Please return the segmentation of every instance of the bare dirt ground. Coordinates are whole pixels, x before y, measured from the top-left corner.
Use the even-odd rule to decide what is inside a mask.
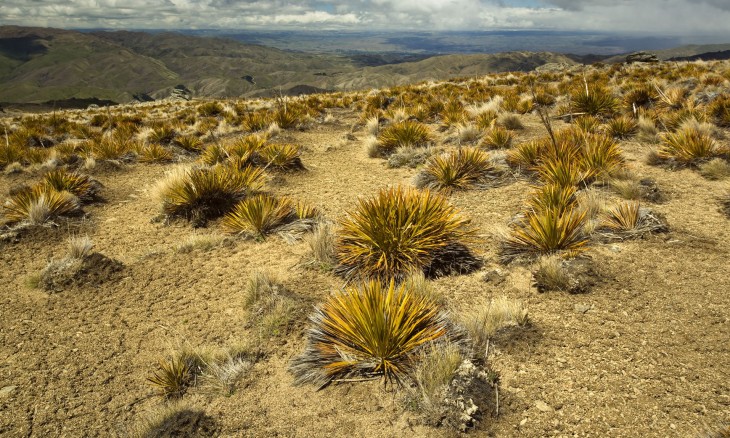
[[[498,188],[454,193],[449,199],[479,226],[479,240],[473,249],[486,260],[484,269],[471,275],[442,278],[434,282],[455,312],[500,295],[526,302],[532,322],[530,329],[502,335],[496,342],[493,365],[502,374],[500,416],[486,411],[473,436],[600,436],[690,437],[730,419],[730,230],[730,221],[718,211],[717,200],[729,187],[727,182],[708,181],[692,170],[671,171],[643,164],[649,146],[629,141],[621,143],[631,167],[641,176],[653,178],[670,200],[651,207],[666,216],[671,232],[641,240],[592,245],[588,253],[601,273],[597,284],[588,294],[538,293],[531,283],[530,266],[501,266],[496,262],[497,235],[520,209],[530,188],[527,182],[518,179]],[[102,183],[105,202],[87,207],[88,218],[60,228],[25,231],[17,239],[0,243],[0,436],[127,436],[142,417],[163,403],[146,380],[170,346],[223,348],[257,339],[243,305],[246,283],[255,270],[269,270],[311,307],[343,284],[334,275],[300,266],[309,251],[305,243],[288,244],[276,236],[261,242],[234,238],[210,251],[176,252],[173,248],[195,232],[189,224],[152,222],[160,207],[150,196],[150,189],[170,166],[135,164],[116,170],[90,171]],[[287,363],[304,349],[305,315],[288,336],[268,341],[267,355],[255,364],[237,384],[231,396],[197,387],[185,396],[186,403],[205,412],[203,420],[214,436],[289,437],[436,437],[456,435],[453,431],[420,425],[402,406],[398,394],[376,382],[338,384],[318,391],[313,386],[294,386]],[[318,205],[330,219],[337,219],[361,197],[389,185],[410,183],[416,169],[387,169],[383,160],[368,158],[363,146],[365,131],[356,129],[348,139],[357,114],[339,112],[334,123],[316,125],[303,132],[289,130],[282,135],[305,148],[302,156],[307,172],[279,177],[270,190]],[[27,286],[27,278],[64,253],[67,236],[86,232],[95,243],[95,250],[124,263],[123,271],[108,281],[51,294]],[[0,192],[6,194],[13,185],[35,181],[39,176],[26,174],[0,176]],[[519,138],[543,134],[536,116],[524,116],[528,128]],[[497,268],[505,273],[503,280],[484,282],[484,273]],[[215,223],[197,233],[219,232]]]

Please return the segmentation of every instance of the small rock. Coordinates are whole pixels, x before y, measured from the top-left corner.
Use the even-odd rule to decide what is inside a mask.
[[[585,314],[586,313],[593,308],[593,306],[588,304],[585,304],[579,303],[574,305],[574,309],[577,313],[581,313]]]
[[[506,274],[502,270],[498,269],[494,269],[485,273],[483,277],[483,281],[485,282],[494,284],[496,286],[501,284],[505,282],[506,278]]]
[[[527,418],[525,418],[521,420],[519,424],[520,426],[524,426],[526,424],[527,420]]]
[[[552,408],[544,402],[539,400],[535,402],[535,404],[536,408],[542,412],[551,412],[552,410]]]
[[[9,385],[11,386],[6,386],[2,388],[0,388],[0,399],[10,396],[17,388],[17,386],[13,385]]]

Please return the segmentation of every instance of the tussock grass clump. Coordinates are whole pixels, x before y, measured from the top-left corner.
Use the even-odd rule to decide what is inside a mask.
[[[689,125],[673,133],[668,133],[663,136],[661,145],[657,153],[657,157],[661,160],[674,162],[686,166],[695,164],[699,161],[708,159],[720,154],[716,143],[712,137],[694,126]]]
[[[32,188],[24,189],[10,197],[3,206],[3,213],[8,223],[27,223],[31,225],[42,225],[57,217],[77,215],[81,210],[79,199],[68,191],[57,191],[44,185],[39,185]]]
[[[503,297],[495,299],[488,303],[475,306],[469,311],[459,317],[459,325],[463,327],[471,342],[474,355],[486,357],[486,350],[491,338],[493,338],[500,330],[512,326],[518,326],[523,327],[529,324],[529,315],[528,310],[521,302]]]
[[[511,131],[500,126],[495,126],[488,131],[480,144],[480,147],[491,149],[506,149],[510,148],[514,139],[514,135]]]
[[[621,239],[638,238],[649,233],[662,232],[667,231],[667,226],[663,219],[648,209],[641,207],[639,202],[633,201],[623,202],[605,211],[602,216],[602,221],[597,230],[604,238],[612,238]]]
[[[244,305],[249,312],[249,317],[254,324],[260,338],[264,340],[287,334],[293,323],[302,309],[301,303],[297,301],[295,296],[273,275],[266,271],[255,271],[247,284]]]
[[[536,189],[528,202],[528,206],[534,211],[554,210],[559,214],[563,214],[572,210],[577,204],[576,190],[575,187],[555,184],[546,184]]]
[[[232,210],[224,216],[222,223],[223,227],[230,232],[235,233],[248,233],[256,237],[262,238],[271,233],[286,223],[296,219],[293,209],[293,204],[288,198],[279,198],[269,195],[262,194],[245,199],[234,206]]]
[[[243,114],[241,124],[242,128],[246,131],[251,132],[258,132],[266,130],[273,121],[270,114],[265,111],[256,111]]]
[[[422,270],[438,255],[438,251],[446,249],[449,245],[469,238],[473,231],[468,225],[469,221],[461,217],[445,198],[429,191],[398,188],[382,189],[375,197],[360,199],[356,207],[340,222],[341,228],[337,244],[339,267],[340,272],[347,277],[401,278],[414,271]]]
[[[388,156],[388,167],[393,168],[407,167],[411,168],[415,168],[423,164],[435,153],[435,149],[430,147],[409,147],[398,147],[392,154]],[[373,157],[377,157],[379,153],[376,147]]]
[[[292,144],[269,144],[261,149],[260,154],[267,166],[279,170],[286,171],[303,170],[304,168],[300,157],[301,153],[301,149],[299,146]]]
[[[81,202],[90,202],[98,199],[98,192],[102,185],[89,176],[74,172],[69,172],[63,169],[59,169],[46,173],[43,178],[40,184],[58,192],[67,191],[78,197]]]
[[[139,154],[139,161],[145,163],[162,163],[171,162],[173,159],[173,155],[171,151],[157,143],[151,143],[153,144],[146,145],[140,148],[138,152]]]
[[[519,116],[512,114],[503,114],[497,117],[497,123],[501,126],[511,131],[520,130],[524,129],[524,126]]]
[[[222,216],[229,211],[238,202],[242,200],[247,196],[262,189],[265,182],[265,175],[262,169],[248,167],[241,171],[226,167],[216,166],[214,167],[181,168],[160,182],[156,190],[157,197],[161,200],[163,213],[171,217],[181,217],[192,221],[197,225],[203,225],[208,219]]]
[[[92,241],[87,234],[83,236],[71,236],[68,240],[68,257],[74,259],[83,259],[90,255],[94,245]]]
[[[184,395],[188,388],[192,386],[194,382],[195,372],[195,361],[189,356],[180,354],[176,354],[169,358],[160,359],[158,363],[159,369],[146,379],[157,391],[159,395],[167,399],[179,399]]]
[[[700,174],[707,179],[712,180],[721,180],[730,177],[730,162],[720,158],[716,158],[700,165],[699,170]]]
[[[221,114],[224,110],[223,105],[218,102],[214,101],[210,101],[202,104],[197,107],[198,114],[204,117],[215,117]]]
[[[203,141],[198,136],[194,135],[184,135],[175,137],[174,144],[185,150],[189,152],[198,153],[202,152],[203,148]]]
[[[564,291],[568,291],[571,287],[571,278],[569,273],[563,264],[564,260],[560,257],[556,255],[552,255],[541,259],[536,270],[533,273],[534,282],[539,291],[547,291],[551,290]]]
[[[574,256],[586,250],[588,241],[583,229],[586,216],[586,212],[573,209],[563,212],[556,209],[548,209],[527,212],[523,219],[519,220],[508,235],[500,242],[500,258],[505,264],[522,256],[531,257],[559,252],[564,252],[569,256]]]
[[[409,401],[416,410],[426,413],[431,413],[438,415],[448,386],[453,379],[459,367],[465,358],[460,345],[448,343],[434,343],[427,348],[423,348],[412,376],[415,387],[410,389]]]
[[[636,134],[638,127],[637,122],[632,118],[625,116],[620,116],[609,121],[607,125],[607,131],[610,136],[620,139],[626,139]]]
[[[181,436],[192,437],[215,436],[219,434],[219,428],[214,419],[202,409],[194,407],[183,400],[177,400],[156,407],[154,410],[144,415],[128,434],[131,438],[176,437]]]
[[[584,87],[578,87],[571,95],[571,109],[573,113],[581,113],[599,117],[611,117],[618,110],[619,104],[617,100],[613,95],[610,89],[599,85],[591,87],[587,85]]]
[[[392,124],[382,129],[378,137],[377,147],[380,156],[388,156],[396,149],[400,147],[423,147],[428,145],[433,139],[431,132],[427,126],[419,122],[410,120],[408,120],[398,123]]]
[[[730,127],[730,96],[726,95],[721,95],[709,105],[708,111],[713,121],[717,126],[726,128]]]
[[[189,236],[182,242],[175,246],[175,251],[179,253],[188,253],[194,250],[209,251],[221,244],[224,240],[223,236],[215,234],[200,234],[196,233]]]
[[[330,222],[320,221],[314,228],[312,234],[305,240],[310,250],[310,260],[305,264],[314,265],[323,270],[330,270],[337,264],[336,247],[336,239],[334,227]]]
[[[446,153],[430,158],[426,163],[423,169],[417,176],[416,183],[417,188],[427,188],[447,192],[453,189],[464,190],[481,185],[486,185],[490,179],[495,179],[495,167],[487,153],[477,148],[461,148],[456,151]]]
[[[388,383],[400,383],[413,368],[420,348],[447,335],[447,321],[439,306],[430,299],[403,285],[398,286],[392,281],[385,285],[377,281],[370,281],[361,285],[347,287],[344,291],[330,297],[320,306],[310,318],[309,342],[305,352],[293,361],[291,369],[299,383],[312,383],[323,386],[337,379],[356,377],[380,377]]]

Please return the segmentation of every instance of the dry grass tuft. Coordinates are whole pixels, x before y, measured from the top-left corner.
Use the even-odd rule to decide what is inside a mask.
[[[712,180],[721,180],[730,177],[730,163],[722,158],[716,158],[700,165],[699,170],[700,174],[707,179]]]
[[[514,326],[524,327],[529,324],[529,316],[527,308],[520,302],[503,297],[500,297],[484,305],[475,306],[468,312],[459,318],[459,323],[465,330],[470,340],[476,356],[481,356],[483,352],[486,358],[486,350],[490,340],[501,330],[507,327]]]

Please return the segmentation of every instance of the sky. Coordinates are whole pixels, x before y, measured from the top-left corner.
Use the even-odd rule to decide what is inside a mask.
[[[0,0],[0,24],[69,28],[156,29],[215,29],[400,30],[483,30],[532,29],[642,34],[730,37],[730,0],[352,0],[342,1],[320,0],[287,1],[199,0]]]

